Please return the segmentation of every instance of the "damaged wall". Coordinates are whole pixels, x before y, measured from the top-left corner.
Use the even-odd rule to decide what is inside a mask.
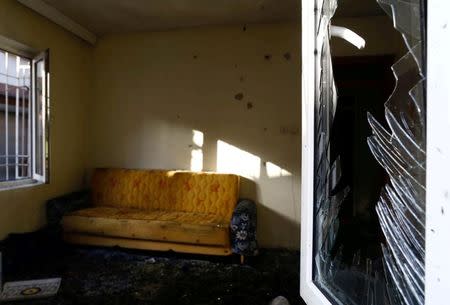
[[[301,115],[300,68],[300,27],[294,24],[273,24],[224,27],[208,27],[162,32],[117,35],[107,36],[100,40],[95,51],[95,101],[90,108],[90,167],[111,167],[216,170],[236,173],[247,177],[242,184],[242,196],[251,198],[259,203],[259,238],[261,246],[299,248],[300,193],[300,119]]]
[[[259,203],[259,239],[263,247],[299,248],[300,202],[300,170],[301,64],[299,60],[301,31],[298,23],[277,24],[196,28],[163,32],[111,35],[101,38],[94,52],[95,72],[95,102],[90,109],[90,162],[89,167],[121,167],[207,170],[233,172],[246,177],[242,186],[242,195],[253,199]],[[400,54],[401,40],[384,17],[339,19],[335,23],[357,29],[367,40],[367,48],[361,52],[336,39],[333,40],[334,56]],[[384,43],[383,38],[387,35],[399,40],[399,45]],[[378,31],[383,28],[383,37]]]
[[[83,175],[85,167],[85,132],[86,102],[89,98],[90,82],[90,62],[92,55],[92,48],[66,31],[13,0],[1,0],[0,5],[0,35],[7,37],[27,45],[40,51],[50,48],[51,98],[51,108],[50,169],[51,184],[6,191],[0,191],[0,241],[9,233],[35,230],[45,224],[45,210],[44,205],[46,200],[55,196],[80,189],[83,184]]]

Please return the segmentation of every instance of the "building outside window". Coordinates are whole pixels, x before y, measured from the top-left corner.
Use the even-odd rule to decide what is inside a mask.
[[[15,187],[15,186],[40,182],[48,182],[48,162],[49,148],[48,144],[49,90],[48,52],[43,53],[34,58],[7,51],[0,46],[0,189]]]

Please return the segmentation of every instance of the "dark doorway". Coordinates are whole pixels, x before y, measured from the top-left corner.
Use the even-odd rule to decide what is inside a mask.
[[[342,177],[340,183],[342,187],[350,186],[350,193],[342,204],[339,216],[340,226],[334,247],[334,252],[341,248],[344,262],[350,265],[355,256],[359,252],[362,258],[378,259],[382,256],[380,246],[383,237],[375,210],[375,206],[380,196],[380,191],[389,178],[373,157],[367,144],[367,138],[372,134],[367,119],[367,111],[382,121],[384,116],[384,104],[393,90],[395,83],[390,67],[394,62],[395,56],[365,56],[363,57],[338,57],[333,59],[333,66],[338,96],[338,100],[335,118],[333,124],[331,139],[331,160],[336,159],[340,155],[342,170]]]

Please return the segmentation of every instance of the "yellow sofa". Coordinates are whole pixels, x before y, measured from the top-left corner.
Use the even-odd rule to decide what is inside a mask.
[[[91,187],[91,202],[89,207],[68,213],[61,219],[65,240],[72,243],[89,245],[116,246],[128,248],[195,253],[214,255],[228,255],[232,253],[230,238],[230,223],[238,201],[239,191],[239,175],[200,172],[115,169],[96,169],[93,175]]]

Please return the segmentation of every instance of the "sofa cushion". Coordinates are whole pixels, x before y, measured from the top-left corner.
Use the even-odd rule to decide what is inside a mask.
[[[145,211],[136,209],[105,207],[95,207],[74,212],[69,214],[63,218],[63,225],[65,233],[82,233],[96,235],[148,240],[219,246],[229,246],[229,222],[225,221],[220,215],[214,214],[191,213],[187,212],[157,211]]]
[[[222,174],[203,172],[187,172],[177,171],[171,175],[170,182],[169,195],[170,201],[175,210],[180,211],[194,213],[215,214],[219,215],[224,219],[230,220],[233,212],[238,200],[239,194],[239,176],[231,174]]]

